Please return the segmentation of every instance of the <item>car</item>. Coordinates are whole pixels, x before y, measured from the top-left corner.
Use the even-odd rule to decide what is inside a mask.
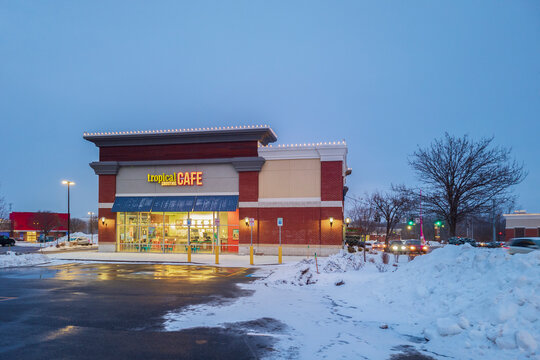
[[[15,240],[5,235],[0,235],[0,244],[2,247],[7,246],[14,246],[15,244]]]
[[[409,249],[405,243],[399,240],[389,241],[389,245],[388,248],[384,251],[390,252],[394,254],[407,254],[409,251]]]
[[[70,243],[76,245],[91,245],[91,243],[89,239],[85,237],[71,237],[70,239]]]
[[[508,249],[508,253],[512,255],[515,254],[522,254],[529,253],[536,250],[536,251],[540,250],[540,237],[530,237],[526,238],[514,238],[509,241],[508,245],[503,248]]]
[[[422,245],[422,244],[421,240],[406,240],[405,243],[408,248],[410,254],[426,254],[430,248],[426,245]]]
[[[377,250],[381,251],[385,249],[386,247],[386,243],[377,241],[372,244],[372,248],[373,250]]]

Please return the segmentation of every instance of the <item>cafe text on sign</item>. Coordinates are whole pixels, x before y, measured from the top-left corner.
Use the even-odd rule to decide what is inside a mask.
[[[154,175],[150,174],[147,175],[147,181],[150,183],[160,183],[161,186],[203,186],[203,172],[198,171],[196,172],[178,172],[178,173]]]

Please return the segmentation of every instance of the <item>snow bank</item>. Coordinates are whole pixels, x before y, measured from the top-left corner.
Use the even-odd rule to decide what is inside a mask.
[[[59,244],[67,242],[67,236],[65,236],[58,238],[58,241],[53,241],[43,243],[37,242],[35,243],[23,241],[17,241],[15,246],[32,247],[38,247],[42,248],[46,251],[56,251],[56,246],[58,242]],[[93,245],[98,244],[98,235],[96,234],[93,235],[93,243],[92,240],[92,235],[81,232],[71,233],[70,236],[71,238],[80,237],[87,238]]]
[[[39,254],[19,254],[12,251],[9,251],[4,254],[0,254],[0,268],[14,267],[23,266],[30,266],[45,263],[49,261],[49,259],[47,256]]]
[[[390,264],[382,264],[381,255],[367,254],[367,262],[363,262],[363,253],[348,254],[344,252],[318,260],[318,273],[314,259],[307,259],[296,264],[258,270],[260,279],[243,287],[255,291],[253,296],[241,298],[229,303],[219,302],[171,312],[165,316],[165,329],[172,330],[201,326],[214,326],[268,317],[283,321],[290,329],[289,337],[280,339],[276,353],[277,359],[293,351],[302,359],[325,358],[388,358],[401,346],[409,346],[429,356],[462,359],[540,359],[540,319],[540,252],[510,256],[502,249],[484,249],[465,246],[446,246],[408,262],[405,256],[400,257],[399,264],[394,264],[394,257],[390,256]]]
[[[482,348],[516,349],[516,353],[531,354],[537,350],[540,337],[540,322],[538,318],[540,311],[540,252],[535,252],[525,255],[508,255],[503,249],[476,249],[467,244],[463,246],[449,246],[436,250],[428,256],[422,256],[399,268],[390,280],[395,294],[413,304],[424,312],[432,315],[424,325],[424,335],[434,344],[442,344],[449,342],[448,337],[457,337],[453,340],[470,345],[475,344]],[[398,300],[394,295],[391,300]]]
[[[93,235],[93,243],[92,240],[92,235],[81,232],[77,232],[75,233],[71,233],[70,236],[72,239],[76,237],[81,237],[86,238],[94,244],[97,244],[98,242],[98,235],[96,234]],[[60,237],[58,240],[59,243],[66,242],[67,240],[67,236],[62,236],[64,237]],[[56,242],[57,241],[53,242],[56,243]]]

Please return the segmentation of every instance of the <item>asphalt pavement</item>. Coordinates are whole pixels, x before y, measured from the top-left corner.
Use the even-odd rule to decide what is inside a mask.
[[[262,334],[267,327],[278,329],[282,324],[272,319],[263,319],[247,324],[237,324],[222,328],[198,328],[172,332],[163,331],[163,317],[168,311],[211,301],[225,301],[235,297],[249,295],[248,291],[239,289],[235,284],[249,282],[251,270],[244,268],[219,268],[208,266],[163,265],[155,264],[99,264],[69,264],[53,266],[0,269],[0,359],[244,359],[255,359],[272,352],[273,338],[253,335],[253,329],[258,328]]]
[[[7,251],[11,251],[21,253],[31,253],[39,251],[40,247],[28,246],[0,246],[0,254],[3,254],[7,252]]]

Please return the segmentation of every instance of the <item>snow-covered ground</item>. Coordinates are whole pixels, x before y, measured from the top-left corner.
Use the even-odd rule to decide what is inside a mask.
[[[12,251],[9,251],[3,254],[0,254],[0,268],[14,267],[23,266],[30,266],[49,262],[49,258],[45,255],[32,253],[33,254],[18,254]]]
[[[241,287],[255,291],[253,295],[224,304],[223,301],[181,309],[167,314],[164,321],[165,329],[169,331],[202,326],[222,326],[264,318],[274,318],[287,325],[284,331],[268,331],[269,335],[277,339],[275,358],[385,359],[405,349],[413,349],[437,359],[539,359],[540,321],[540,252],[510,256],[502,249],[485,249],[466,246],[447,246],[408,262],[404,256],[400,258],[399,266],[393,266],[393,257],[388,265],[382,263],[380,255],[368,255],[368,262],[364,264],[362,255],[344,253],[319,260],[317,273],[313,259],[290,265],[267,267],[256,272],[259,280]]]

